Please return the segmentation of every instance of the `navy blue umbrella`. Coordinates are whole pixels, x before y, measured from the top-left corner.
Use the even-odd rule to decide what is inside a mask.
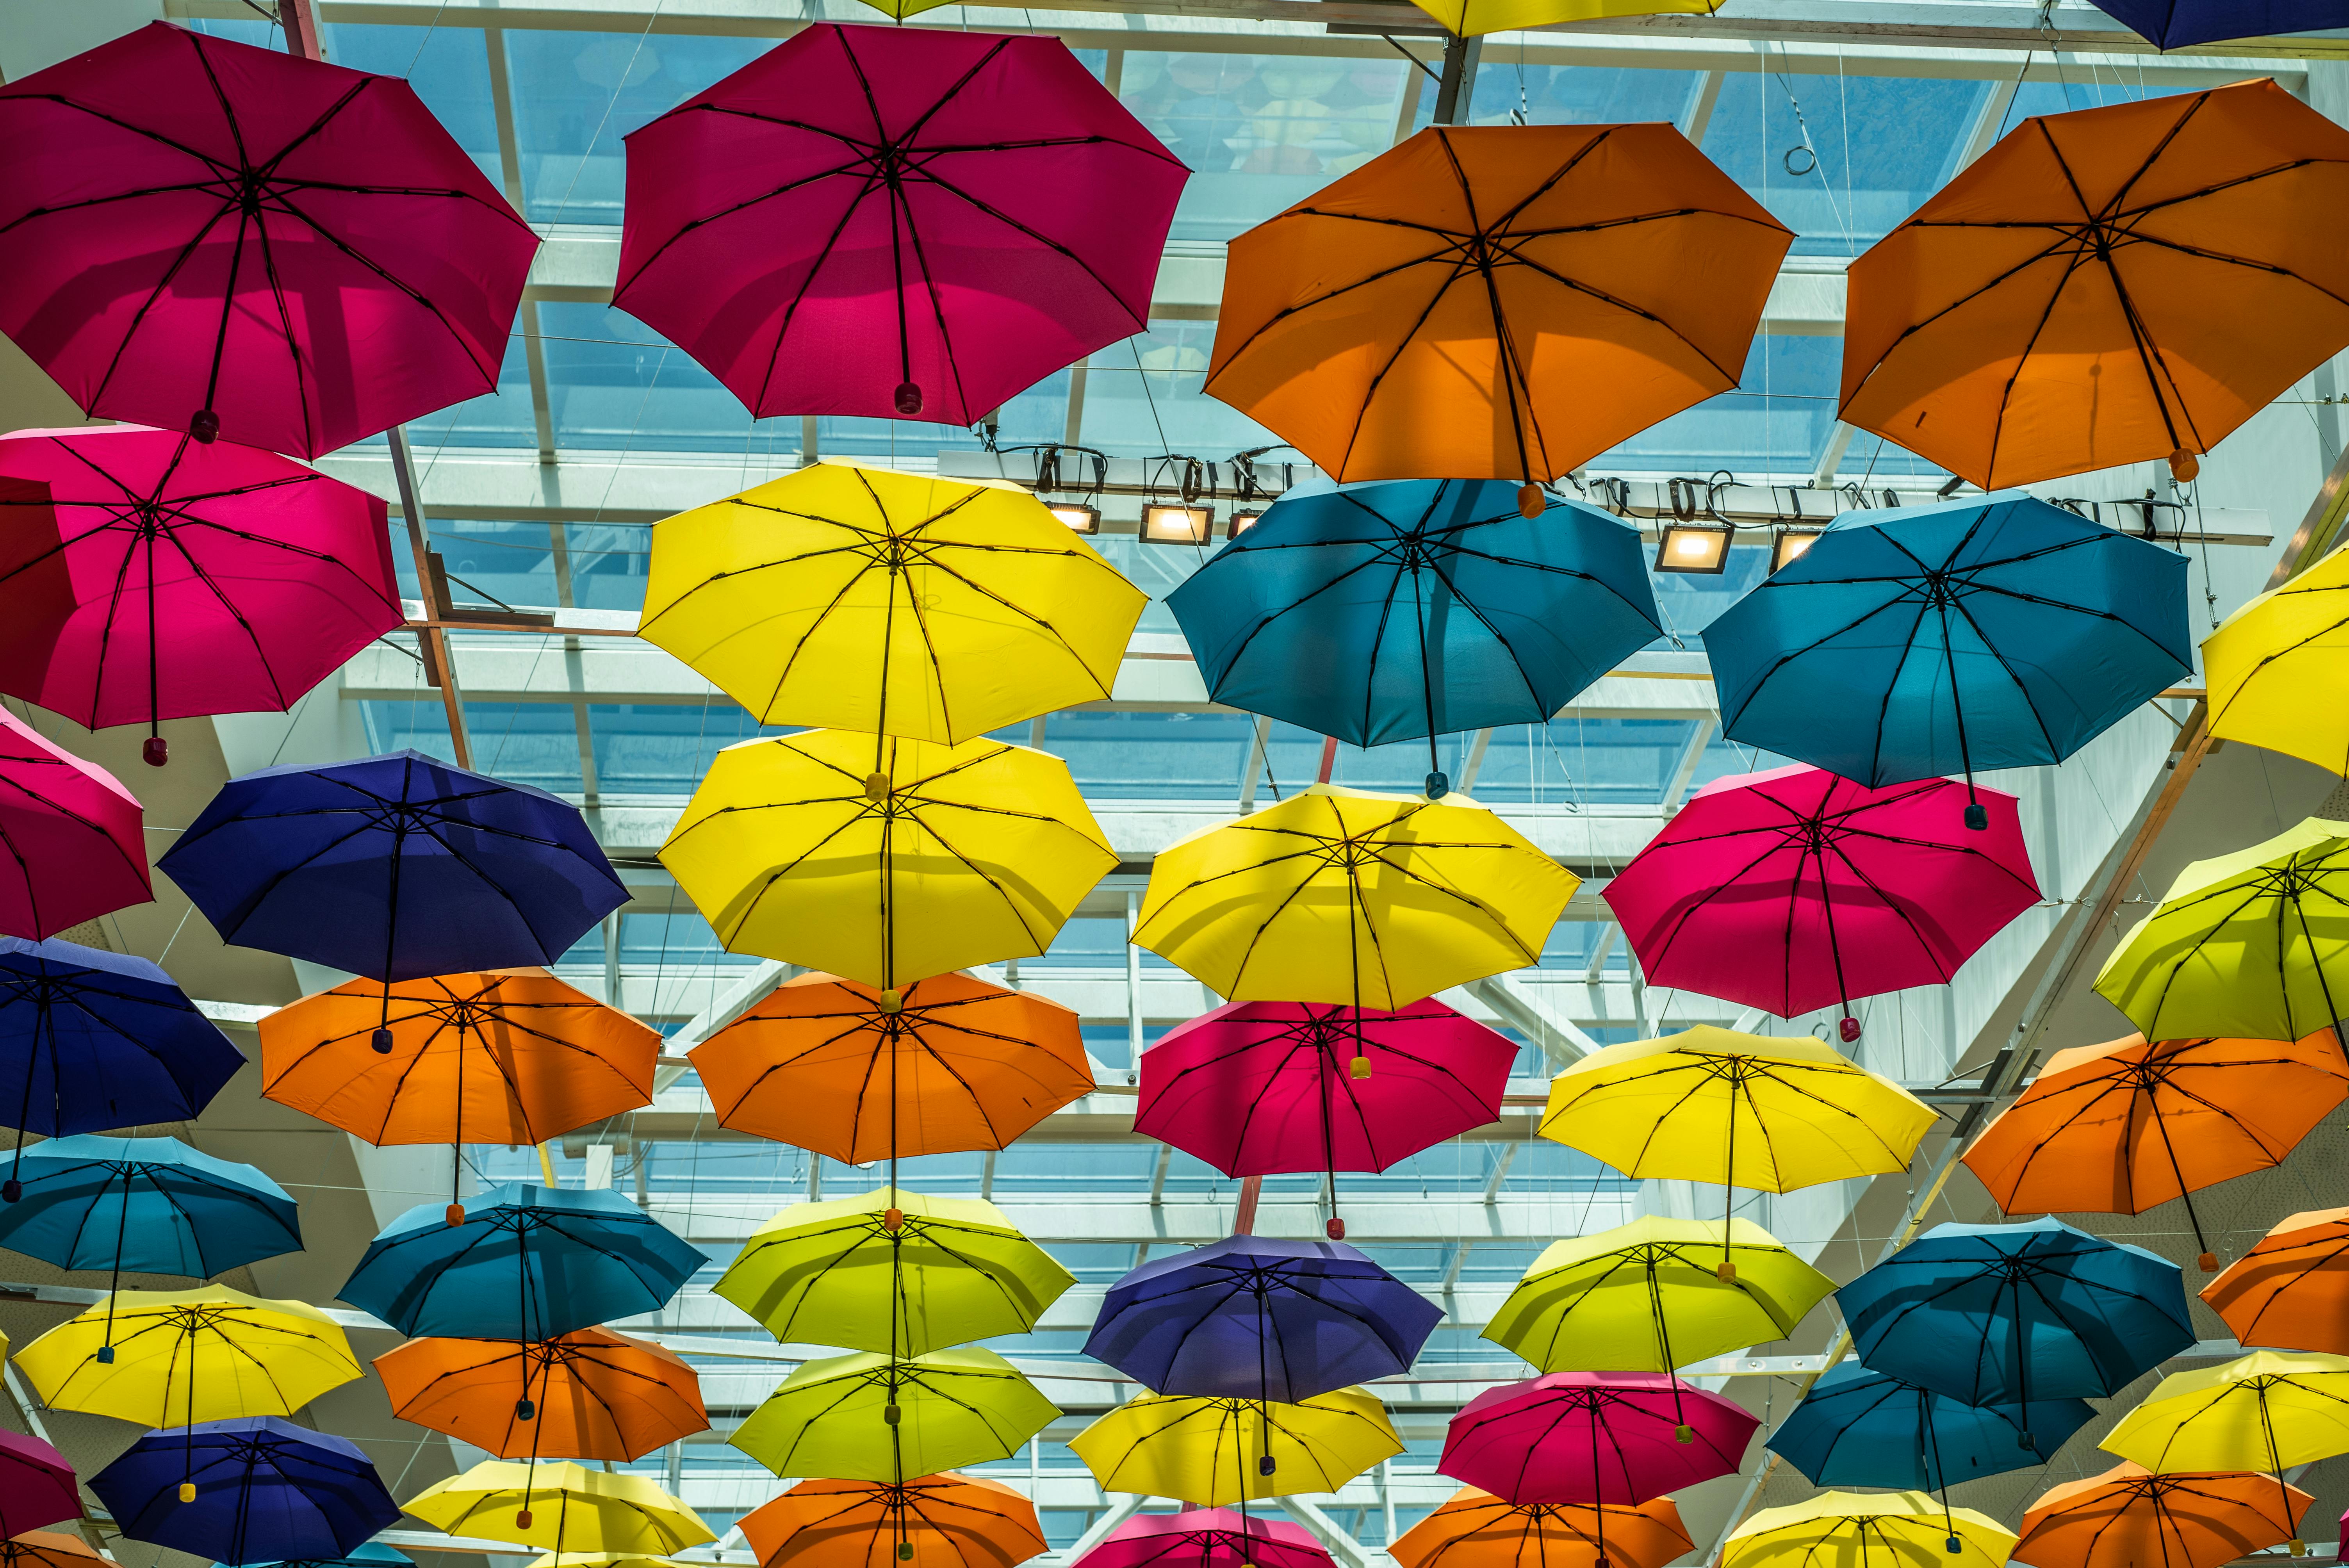
[[[1864,1366],[1973,1405],[2033,1406],[2049,1400],[2108,1396],[2195,1342],[2179,1266],[2142,1249],[2106,1241],[2049,1218],[2024,1224],[1938,1226],[1835,1293]],[[2017,1446],[2035,1446],[2036,1433],[2023,1433]]]
[[[2349,27],[2349,0],[2094,0],[2098,7],[2164,51],[2214,42]]]
[[[1168,596],[1215,700],[1364,746],[1429,738],[1432,799],[1449,789],[1433,750],[1435,735],[1506,724],[1539,724],[1661,631],[1636,528],[1589,505],[1551,497],[1537,518],[1520,515],[1516,484],[1486,480],[1395,480],[1337,486],[1319,479],[1295,487]]]
[[[1961,772],[1970,785],[1966,826],[1986,830],[1987,812],[1970,794],[1975,770],[2059,762],[2191,670],[2184,557],[2013,490],[1974,501],[1847,513],[1802,552],[1718,617],[1703,631],[1727,737],[1875,787]]]
[[[126,1536],[233,1565],[295,1560],[342,1558],[401,1516],[367,1456],[348,1440],[267,1416],[151,1430],[88,1481]]]
[[[1136,1268],[1110,1287],[1085,1350],[1162,1394],[1292,1402],[1408,1368],[1444,1312],[1354,1248],[1340,1243],[1289,1241],[1243,1234]]]
[[[2039,1400],[2029,1408],[1971,1406],[1852,1362],[1844,1362],[1823,1375],[1767,1439],[1767,1446],[1818,1486],[1941,1491],[1951,1484],[2045,1463],[2095,1411],[2080,1399]]]
[[[570,1190],[512,1183],[491,1188],[469,1211],[422,1204],[399,1216],[371,1243],[338,1297],[415,1336],[434,1336],[536,1341],[656,1309],[667,1302],[708,1259],[626,1200],[610,1190]]]
[[[22,1202],[0,1209],[0,1245],[69,1270],[111,1270],[118,1278],[122,1270],[208,1279],[256,1260],[303,1250],[295,1202],[257,1168],[211,1157],[172,1138],[139,1139],[80,1135],[44,1142],[22,1152],[14,1169],[21,1180]]]

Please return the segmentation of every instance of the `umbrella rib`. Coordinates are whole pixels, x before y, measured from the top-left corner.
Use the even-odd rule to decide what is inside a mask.
[[[2064,254],[2067,245],[2077,246],[2077,234],[2068,227],[2044,247],[1944,305],[1939,307],[1901,330],[1870,366],[1867,375],[1839,407],[1845,408],[1897,349],[1910,337],[1993,291],[2046,260]],[[1912,218],[1901,229],[1948,226]],[[2075,249],[2065,273],[2065,281],[2079,263],[2083,253]],[[2056,291],[2059,294],[2064,283],[2060,280]]]
[[[860,155],[858,161],[844,164],[792,180],[758,196],[748,198],[679,228],[653,250],[615,287],[615,297],[624,294],[674,246],[724,219],[822,181],[854,174],[859,168],[871,169],[870,160]],[[673,112],[681,114],[697,110],[737,115],[740,113],[712,105],[687,105]],[[851,202],[848,215],[853,217],[857,202],[862,201],[862,194]],[[804,280],[793,300],[809,286]],[[764,119],[756,115],[742,118]]]
[[[1722,366],[1713,356],[1665,318],[1586,282],[1557,272],[1537,260],[1511,252],[1516,261],[1566,288],[1582,294],[1661,328],[1692,350],[1723,380],[1725,389],[1736,387],[1743,371],[1733,372]]]
[[[1136,312],[1116,291],[1113,285],[1071,247],[1054,240],[972,194],[926,166],[918,170],[920,176],[987,216],[1072,263],[1100,287],[1140,329],[1147,330],[1146,312]]]
[[[902,181],[889,186],[889,195],[893,209],[902,209],[905,229],[920,274],[923,290],[931,305],[944,358],[954,381],[956,402],[968,411],[969,400],[953,344],[937,281],[918,231],[913,198]],[[934,183],[944,183],[924,170],[924,176]]]
[[[2349,299],[2334,290],[2289,268],[2271,263],[2209,249],[2158,236],[2132,232],[2128,238],[2131,243],[2149,245],[2197,258],[2288,278],[2307,287],[2336,304],[2349,306]]]
[[[165,527],[157,531],[189,566],[190,570],[220,603],[242,632],[282,709],[291,703],[253,624],[205,567],[180,538],[176,528]],[[151,538],[144,544],[151,558],[156,544]]]
[[[864,178],[864,188],[845,203],[840,216],[800,282],[785,309],[767,356],[767,365],[760,380],[757,397],[748,402],[753,410],[765,407],[780,361],[781,348],[788,338],[798,311],[836,249],[848,225],[880,183],[878,172],[868,172]]]
[[[423,293],[350,245],[315,219],[285,194],[275,198],[278,209],[299,220],[357,265],[384,281],[426,311],[443,329],[471,362],[488,385],[494,388],[501,365],[484,363],[481,354],[450,317]],[[267,224],[257,223],[265,256],[268,252]],[[467,194],[465,198],[494,214],[501,210]]]
[[[1453,262],[1451,273],[1441,281],[1387,359],[1368,379],[1360,407],[1356,410],[1337,473],[1343,475],[1381,387],[1452,287],[1471,271],[1464,256]],[[1322,304],[1352,288],[1365,286],[1387,274],[1380,273],[1332,291],[1308,304],[1284,308],[1234,350],[1225,362],[1227,367],[1252,344],[1256,336],[1292,313]],[[1411,266],[1444,263],[1439,255],[1420,258],[1388,271],[1397,273]]]
[[[1289,316],[1329,303],[1349,294],[1425,265],[1453,265],[1456,278],[1460,263],[1456,258],[1447,262],[1445,252],[1457,250],[1456,242],[1425,255],[1410,258],[1322,293],[1312,299],[1279,308],[1239,341],[1223,362],[1227,367],[1247,351],[1258,338]],[[1438,288],[1438,298],[1451,280]],[[1217,373],[1210,372],[1209,380]]]
[[[170,290],[183,267],[215,228],[234,210],[233,203],[224,201],[218,211],[203,221],[176,255],[134,314],[109,358],[105,373],[98,378],[89,397],[93,406],[104,397],[133,339],[150,314]]]

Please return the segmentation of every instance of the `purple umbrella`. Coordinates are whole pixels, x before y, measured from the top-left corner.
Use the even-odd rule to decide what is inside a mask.
[[[1174,1514],[1138,1515],[1125,1522],[1074,1563],[1071,1568],[1331,1568],[1331,1557],[1304,1529],[1292,1523],[1250,1517],[1234,1510],[1190,1508]]]
[[[365,1452],[345,1439],[268,1417],[215,1421],[148,1432],[91,1479],[90,1484],[126,1536],[229,1565],[341,1557],[399,1519],[400,1512]]]

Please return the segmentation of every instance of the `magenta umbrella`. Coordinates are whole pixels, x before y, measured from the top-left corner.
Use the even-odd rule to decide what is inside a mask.
[[[2016,797],[1984,788],[1974,792],[1988,814],[1987,830],[1951,831],[1962,818],[1967,787],[1939,778],[1872,789],[1812,766],[1795,766],[1717,779],[1699,792],[1603,891],[1640,962],[1648,985],[1683,988],[1788,1016],[1842,1002],[1842,1039],[1856,1041],[1861,1029],[1847,1009],[1851,998],[1948,981],[1964,960],[2041,896],[2019,826]]]
[[[150,727],[146,759],[160,764],[166,752],[155,727],[160,719],[287,707],[369,642],[404,624],[381,500],[279,456],[231,443],[200,446],[183,435],[134,426],[22,431],[1,438],[0,521],[0,688],[95,728],[138,722]]]
[[[82,1516],[75,1471],[52,1445],[37,1438],[0,1430],[0,1535],[12,1537],[42,1526]]]
[[[60,749],[5,710],[0,710],[0,934],[38,941],[114,910],[152,900],[140,803],[105,769]]]
[[[1332,1559],[1309,1533],[1297,1524],[1248,1516],[1228,1508],[1187,1509],[1173,1514],[1140,1514],[1122,1524],[1074,1563],[1085,1568],[1331,1568]]]
[[[681,346],[758,415],[878,415],[968,424],[1092,350],[1143,331],[1159,258],[1187,171],[1056,38],[818,23],[628,137],[626,198],[616,304]]]
[[[1471,1400],[1450,1422],[1438,1470],[1518,1506],[1537,1504],[1634,1505],[1675,1490],[1735,1471],[1759,1421],[1732,1400],[1650,1372],[1558,1372],[1491,1389]]]
[[[404,82],[197,34],[159,22],[0,88],[0,327],[88,412],[311,458],[493,387],[537,238]]]

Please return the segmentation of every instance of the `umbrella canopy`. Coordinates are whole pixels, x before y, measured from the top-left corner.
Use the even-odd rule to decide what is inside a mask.
[[[171,1138],[127,1138],[79,1135],[49,1140],[19,1152],[10,1172],[21,1184],[21,1202],[0,1206],[0,1245],[71,1271],[123,1271],[211,1278],[260,1259],[304,1250],[295,1202],[277,1183],[256,1167],[216,1159]]]
[[[37,941],[123,907],[149,903],[152,897],[140,802],[108,771],[57,747],[15,716],[0,710],[0,933]]]
[[[1068,1442],[1104,1490],[1182,1499],[1213,1507],[1288,1495],[1336,1491],[1356,1476],[1404,1449],[1382,1405],[1368,1389],[1337,1389],[1298,1403],[1151,1394],[1135,1398],[1098,1418]]]
[[[1399,1537],[1389,1549],[1402,1568],[1661,1568],[1693,1548],[1671,1499],[1660,1497],[1635,1506],[1604,1507],[1510,1503],[1474,1487],[1465,1487]]]
[[[1725,736],[1876,788],[1962,772],[1972,802],[1974,771],[2060,762],[2147,700],[2191,674],[2184,556],[2016,491],[1970,501],[1848,513],[1705,628]],[[1989,806],[1965,810],[1967,827],[1986,830]]]
[[[2044,1464],[2096,1411],[2082,1399],[2042,1400],[2028,1408],[1970,1405],[1850,1362],[1843,1362],[1821,1375],[1766,1440],[1768,1448],[1819,1487],[1856,1486],[1942,1491],[1951,1484]]]
[[[1226,1508],[1186,1508],[1174,1514],[1137,1514],[1118,1526],[1073,1563],[1087,1568],[1331,1568],[1331,1556],[1309,1532],[1295,1523],[1256,1517]]]
[[[1518,1504],[1637,1505],[1687,1485],[1734,1472],[1759,1422],[1726,1398],[1651,1373],[1573,1371],[1497,1387],[1480,1394],[1450,1420],[1438,1471]]]
[[[1418,480],[1338,487],[1318,479],[1295,486],[1167,596],[1215,700],[1365,747],[1427,738],[1433,799],[1450,790],[1434,752],[1435,735],[1498,725],[1544,723],[1597,679],[1661,633],[1636,526],[1582,502],[1547,498],[1531,520],[1522,515],[1512,487],[1500,481]]]
[[[1429,128],[1233,241],[1206,390],[1275,431],[1338,480],[1448,477],[1516,480],[1528,512],[1544,504],[1535,489],[1670,415],[1736,384],[1790,232],[1669,124]]]
[[[2283,583],[2253,598],[2233,612],[2201,645],[2209,694],[2208,730],[2216,738],[2240,741],[2303,758],[2329,770],[2349,773],[2349,716],[2333,703],[2310,701],[2312,692],[2334,690],[2349,674],[2349,551],[2335,550]]]
[[[860,1164],[887,1157],[1004,1148],[1046,1116],[1092,1090],[1093,1078],[1075,1010],[1033,993],[1009,990],[958,973],[939,974],[901,987],[895,1010],[885,1009],[879,989],[816,972],[789,980],[688,1053],[722,1126]]]
[[[47,1532],[30,1532],[12,1539],[0,1540],[0,1568],[95,1568],[112,1560],[103,1557],[76,1535]]]
[[[2349,1095],[2342,1054],[2329,1028],[2298,1041],[2191,1038],[2147,1043],[2143,1036],[2054,1053],[2023,1095],[1989,1124],[1964,1152],[1963,1160],[2004,1212],[2088,1212],[2137,1213],[2173,1198],[2186,1197],[2204,1273],[2218,1267],[2192,1208],[2190,1192],[2218,1181],[2273,1166]]]
[[[305,1559],[337,1560],[398,1520],[401,1513],[367,1455],[349,1440],[271,1416],[164,1429],[143,1436],[88,1480],[125,1536],[230,1564]]]
[[[1560,1240],[1544,1251],[1487,1324],[1483,1335],[1545,1371],[1610,1369],[1665,1372],[1708,1357],[1790,1336],[1799,1321],[1833,1290],[1833,1282],[1750,1222],[1711,1222],[1648,1216],[1593,1236]],[[1725,1277],[1719,1266],[1726,1258],[1733,1267]]]
[[[415,1338],[376,1358],[374,1364],[398,1418],[461,1439],[502,1460],[544,1456],[613,1461],[631,1460],[709,1428],[697,1374],[683,1359],[652,1343],[601,1328],[587,1328],[542,1341],[443,1338]]]
[[[1847,1041],[1860,1032],[1848,1008],[1852,998],[1947,981],[1985,942],[2040,899],[2013,795],[1979,791],[1990,827],[1982,836],[1960,832],[1961,786],[1940,778],[1873,789],[1817,769],[1799,765],[1715,779],[1696,792],[1603,891],[1651,985],[1688,988],[1787,1017],[1840,1003]]]
[[[707,1259],[626,1198],[610,1190],[569,1190],[511,1182],[485,1190],[459,1223],[434,1203],[420,1204],[394,1220],[368,1246],[338,1296],[410,1335],[541,1340],[656,1309],[667,1302]]]
[[[2199,44],[2334,28],[2348,22],[2336,0],[2097,0],[2097,6],[2165,52]]]
[[[716,1535],[692,1510],[643,1476],[624,1472],[604,1472],[569,1462],[536,1466],[537,1481],[524,1464],[493,1460],[479,1462],[462,1474],[439,1481],[407,1501],[406,1511],[446,1532],[538,1547],[564,1553],[662,1555],[716,1540]]]
[[[894,988],[972,965],[1042,954],[1080,900],[1117,861],[1062,761],[1046,753],[981,738],[949,747],[837,730],[812,730],[780,738],[746,740],[720,750],[659,854],[729,950],[785,959],[874,987]]]
[[[1724,1539],[1720,1554],[1722,1568],[1803,1568],[1827,1560],[1875,1564],[1878,1552],[1897,1564],[1950,1563],[1951,1568],[2002,1568],[2016,1542],[2014,1534],[1986,1515],[1969,1509],[1954,1509],[1918,1491],[1863,1494],[1830,1491],[1795,1505],[1757,1511]]]
[[[1949,1223],[1935,1227],[1836,1292],[1861,1362],[1868,1367],[1972,1404],[2010,1405],[2111,1395],[2195,1341],[2178,1265],[2140,1248],[2107,1242],[2049,1218],[2028,1223],[1986,1226]]]
[[[404,1564],[412,1564],[413,1559],[394,1548],[370,1541],[342,1553],[326,1557],[288,1560],[274,1564],[254,1566],[254,1568],[400,1568]]]
[[[2282,1470],[2349,1451],[2349,1358],[2323,1354],[2258,1350],[2220,1366],[2168,1375],[2106,1435],[2100,1447],[2154,1471],[2257,1470],[2269,1472],[2270,1485],[2280,1488]]]
[[[2297,1212],[2276,1224],[2244,1255],[2202,1289],[2201,1298],[2216,1311],[2244,1346],[2267,1346],[2349,1355],[2349,1208]]]
[[[16,1352],[15,1361],[50,1408],[110,1416],[152,1427],[220,1422],[233,1428],[233,1418],[288,1416],[322,1393],[363,1376],[342,1327],[320,1310],[299,1301],[258,1298],[216,1284],[181,1292],[122,1291],[51,1328]]]
[[[75,1471],[53,1446],[42,1439],[0,1430],[0,1532],[14,1536],[49,1523],[81,1518],[83,1511],[77,1489]]]
[[[2177,1568],[2218,1568],[2298,1537],[2298,1523],[2314,1500],[2308,1494],[2266,1475],[2232,1471],[2151,1474],[2140,1466],[2126,1462],[2102,1474],[2056,1485],[2040,1496],[2023,1518],[2015,1556],[2034,1568],[2134,1568],[2158,1562]]]
[[[1227,1003],[1168,1031],[1140,1057],[1136,1134],[1164,1141],[1234,1177],[1318,1171],[1380,1171],[1428,1147],[1498,1120],[1516,1043],[1430,996],[1393,1011],[1267,1000]]]
[[[2025,119],[1851,265],[1839,418],[1909,449],[1987,490],[2167,457],[2179,480],[2192,480],[2203,453],[2349,341],[2349,251],[2339,214],[2349,202],[2349,133],[2264,77],[2220,88]]]
[[[656,523],[639,634],[709,678],[765,724],[831,726],[952,745],[1058,708],[1108,698],[1131,634],[1148,599],[1023,487],[825,460],[727,500]]]
[[[1407,1370],[1445,1313],[1359,1251],[1336,1242],[1291,1241],[1240,1234],[1133,1269],[1108,1290],[1084,1350],[1160,1393],[1302,1403],[1314,1396]]]
[[[1022,1494],[998,1481],[946,1473],[912,1478],[901,1483],[823,1479],[803,1480],[742,1517],[739,1528],[761,1565],[777,1568],[886,1568],[902,1562],[918,1568],[1009,1568],[1048,1550],[1033,1504]]]
[[[981,1201],[936,1198],[886,1187],[855,1198],[793,1204],[752,1233],[713,1290],[765,1326],[779,1340],[910,1356],[971,1340],[1027,1332],[1076,1280],[1051,1255],[1024,1237],[996,1205]]]
[[[1060,1414],[1023,1375],[992,1351],[967,1346],[905,1359],[864,1353],[808,1360],[795,1367],[727,1440],[779,1476],[821,1470],[836,1479],[892,1481],[1009,1456]]]
[[[0,688],[94,728],[140,722],[150,727],[147,761],[163,761],[164,747],[153,728],[161,718],[286,708],[367,645],[404,623],[383,500],[269,452],[234,444],[196,445],[174,431],[118,426],[18,432],[0,438],[0,479],[33,481],[42,499],[19,500],[0,492]]]
[[[1710,14],[1719,8],[1714,0],[1413,0],[1414,4],[1443,25],[1447,31],[1463,37],[1545,26],[1560,22],[1679,12]]]
[[[1056,38],[817,24],[628,137],[626,212],[615,303],[684,347],[759,416],[838,414],[973,424],[1042,377],[1145,328],[1152,284],[1186,170]],[[927,7],[898,0],[883,7],[903,15]]]
[[[420,1143],[534,1143],[650,1103],[658,1033],[539,968],[448,974],[382,986],[355,980],[264,1016],[261,1028],[263,1095],[379,1146]]]
[[[89,413],[311,458],[494,387],[537,237],[401,77],[372,75],[156,23],[0,88],[0,139],[25,150],[0,181],[0,327]]]

